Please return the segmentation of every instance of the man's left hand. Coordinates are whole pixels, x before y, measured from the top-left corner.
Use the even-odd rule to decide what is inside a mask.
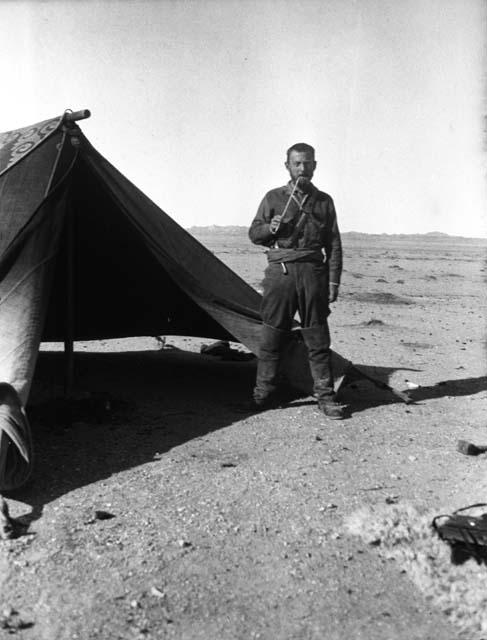
[[[333,303],[337,300],[339,287],[335,284],[329,284],[329,294],[328,299],[329,303]]]

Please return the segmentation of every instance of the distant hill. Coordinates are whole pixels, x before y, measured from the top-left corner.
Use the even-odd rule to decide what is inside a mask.
[[[442,232],[429,232],[422,234],[390,234],[386,233],[376,234],[369,234],[361,232],[352,232],[342,232],[341,234],[344,239],[363,239],[372,238],[411,241],[437,241],[441,242],[450,241],[465,241],[478,241],[487,243],[487,238],[476,238],[450,235]]]
[[[427,232],[429,233],[425,233],[424,235],[432,237],[450,237],[449,234],[448,234],[441,232]]]
[[[385,233],[379,234],[369,234],[361,232],[352,231],[348,232],[342,232],[341,234],[344,239],[356,239],[377,238],[398,240],[402,239],[407,240],[446,240],[452,240],[465,241],[469,240],[484,241],[487,243],[487,239],[481,238],[471,238],[460,236],[455,236],[440,232],[429,232],[422,234],[389,234]],[[208,235],[234,237],[241,237],[247,235],[248,227],[235,225],[231,226],[226,226],[212,225],[210,226],[194,226],[187,229],[190,233],[197,235]]]
[[[241,235],[242,233],[246,234],[248,230],[248,227],[242,226],[224,226],[213,225],[209,226],[193,226],[186,229],[191,233],[200,234],[210,234],[229,235]]]

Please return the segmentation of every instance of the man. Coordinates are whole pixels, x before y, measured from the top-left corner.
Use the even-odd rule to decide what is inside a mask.
[[[261,203],[249,230],[249,237],[253,243],[269,247],[267,267],[263,284],[262,318],[263,322],[253,403],[261,409],[278,405],[278,371],[280,355],[288,337],[296,311],[299,312],[302,333],[307,349],[319,409],[327,416],[334,419],[343,419],[343,407],[335,402],[328,323],[329,305],[337,299],[342,267],[342,253],[341,242],[333,200],[329,195],[318,190],[311,182],[317,164],[313,147],[304,143],[297,143],[288,150],[285,165],[291,179],[285,186],[269,191]]]

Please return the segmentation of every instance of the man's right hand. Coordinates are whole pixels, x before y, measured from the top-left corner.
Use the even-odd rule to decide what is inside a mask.
[[[274,234],[277,232],[281,222],[283,216],[281,215],[277,215],[272,218],[269,227],[271,233]]]

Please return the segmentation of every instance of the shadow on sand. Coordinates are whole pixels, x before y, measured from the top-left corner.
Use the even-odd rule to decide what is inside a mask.
[[[412,401],[417,402],[451,396],[452,397],[468,396],[482,392],[487,391],[487,376],[483,376],[476,378],[467,378],[442,381],[432,386],[420,387],[409,392]]]
[[[27,408],[31,419],[36,457],[33,478],[27,486],[10,493],[12,497],[28,504],[32,511],[20,519],[25,527],[41,516],[44,505],[75,489],[156,459],[178,445],[239,422],[253,413],[249,403],[255,376],[255,362],[227,362],[208,356],[176,350],[112,353],[75,353],[76,389],[90,392],[89,397],[109,399],[110,410],[74,413],[71,426],[66,425],[65,416],[55,412],[57,404],[41,403],[36,405],[36,386],[48,397],[59,396],[63,381],[63,353],[41,352],[37,366],[32,405]],[[373,407],[400,402],[392,393],[374,387],[369,381],[355,382],[340,391],[340,399],[349,404],[352,415]],[[475,394],[486,389],[487,377],[447,381],[428,387],[421,387],[408,393],[414,402],[447,396]],[[396,369],[375,367],[368,372],[386,381]],[[292,404],[311,404],[314,400],[297,400]]]
[[[33,511],[20,519],[25,528],[42,514],[43,506],[70,491],[153,460],[181,444],[232,424],[251,414],[249,401],[255,377],[254,362],[225,362],[210,356],[176,350],[114,353],[75,353],[75,397],[70,426],[66,421],[65,405],[56,398],[62,394],[64,366],[62,353],[40,352],[30,404],[27,408],[33,432],[35,456],[33,477],[29,484],[5,495],[29,504]],[[99,400],[109,401],[110,410],[100,410]]]
[[[404,394],[408,396],[411,405],[434,399],[446,397],[456,397],[473,395],[487,390],[487,375],[475,378],[468,378],[445,380],[430,386],[421,386],[415,389],[407,389]],[[357,378],[344,385],[340,391],[339,397],[341,401],[349,404],[353,414],[375,407],[399,403],[403,401],[388,390],[375,387],[370,380]],[[366,375],[381,381],[387,381],[397,371],[419,371],[415,369],[399,369],[384,367],[375,367],[356,365],[358,371],[362,370]]]

